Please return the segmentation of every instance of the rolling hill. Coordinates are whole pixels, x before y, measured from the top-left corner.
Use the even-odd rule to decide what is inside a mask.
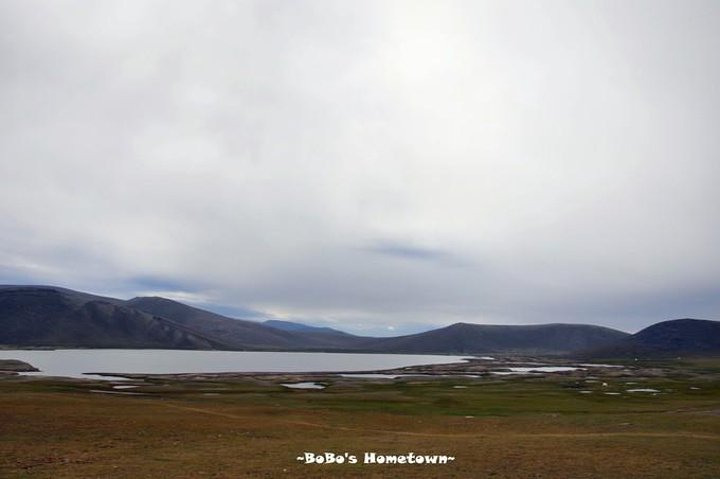
[[[659,357],[682,356],[720,356],[720,321],[693,319],[675,319],[654,324],[634,334],[615,344],[588,350],[581,354],[590,357]]]
[[[327,328],[317,328],[292,322],[276,321],[264,323],[230,318],[198,308],[160,297],[142,297],[125,300],[94,295],[51,286],[0,286],[0,345],[14,347],[158,348],[181,349],[315,351],[347,351],[383,353],[444,353],[461,354],[484,353],[561,354],[579,350],[597,350],[623,344],[629,334],[603,327],[577,324],[553,324],[522,326],[485,325],[460,323],[418,334],[387,338],[379,338],[356,336]],[[694,335],[695,347],[702,338],[715,333],[699,327],[704,332]],[[643,335],[648,338],[670,334],[665,328]],[[715,322],[708,322],[703,328],[714,329]],[[642,336],[634,344],[641,344]]]
[[[35,347],[142,348],[210,349],[222,349],[229,346],[222,339],[210,338],[167,319],[124,306],[121,301],[50,287],[2,287],[0,291],[0,344],[11,346]]]
[[[186,327],[212,337],[221,338],[230,345],[232,349],[271,349],[275,348],[286,349],[298,345],[295,336],[262,325],[256,322],[232,319],[175,301],[159,297],[138,297],[125,302],[128,306],[143,312],[167,318]]]
[[[262,323],[230,318],[168,299],[157,297],[140,297],[126,301],[127,305],[138,310],[164,317],[209,336],[220,338],[235,349],[252,350],[299,350],[342,349],[352,348],[356,337],[345,334],[328,334],[327,332],[301,328],[296,330],[279,329]]]
[[[557,354],[615,343],[629,334],[608,328],[593,325],[573,324],[515,325],[486,325],[462,323],[457,323],[446,327],[412,335],[382,339],[369,345],[371,349],[378,351],[413,353],[457,353],[461,354],[509,352],[529,354]]]
[[[164,298],[154,297],[135,298],[128,301],[49,286],[0,286],[0,345],[11,347],[111,348],[213,349],[222,350],[349,350],[360,339],[351,335],[312,331],[285,331],[255,322],[230,318]]]

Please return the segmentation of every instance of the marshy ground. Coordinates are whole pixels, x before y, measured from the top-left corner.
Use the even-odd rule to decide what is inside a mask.
[[[121,381],[72,380],[7,376],[0,378],[0,477],[57,478],[94,477],[162,477],[185,478],[210,477],[363,477],[644,478],[720,478],[720,359],[639,362],[628,368],[596,368],[558,373],[508,376],[485,374],[480,377],[418,376],[393,380],[348,378],[331,375],[236,375],[150,376]],[[362,464],[363,453],[373,451],[382,454],[440,454],[453,456],[457,459],[448,465],[390,465]],[[305,452],[351,453],[361,458],[357,465],[305,465],[295,459]],[[456,366],[416,368],[414,372],[479,372],[480,364],[469,364],[459,371]],[[328,387],[321,390],[288,389],[281,383],[312,381]]]

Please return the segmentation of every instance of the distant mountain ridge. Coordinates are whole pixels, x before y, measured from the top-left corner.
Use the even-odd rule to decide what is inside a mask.
[[[124,306],[120,301],[48,287],[1,287],[0,292],[0,344],[13,346],[50,347],[146,348],[156,348],[171,347],[179,349],[221,349],[227,346],[222,340],[205,336],[166,319]]]
[[[262,324],[279,330],[301,332],[311,332],[328,334],[337,335],[337,334],[341,335],[354,336],[342,331],[328,327],[311,326],[306,324],[296,322],[279,320],[265,320]]]
[[[614,343],[626,337],[627,333],[599,326],[578,324],[508,325],[488,325],[461,323],[456,323],[446,327],[417,334],[391,338],[385,338],[375,345],[375,349],[379,351],[414,353],[450,353],[461,354],[509,352],[544,354],[555,354],[605,345]]]
[[[296,331],[291,331],[274,328],[258,322],[230,318],[164,298],[156,297],[141,297],[132,299],[126,302],[131,307],[149,313],[168,318],[180,324],[209,336],[222,338],[232,349],[251,350],[305,350],[334,349],[342,347],[351,347],[352,335],[346,335],[349,339],[338,342],[336,337],[310,330]]]
[[[355,349],[362,339],[340,332],[330,334],[326,331],[286,331],[256,322],[230,318],[161,297],[144,297],[125,300],[95,295],[52,286],[22,286],[0,285],[0,345],[22,347],[90,348],[152,348],[183,349],[315,351]]]
[[[164,298],[156,297],[143,297],[126,300],[95,295],[52,286],[24,286],[0,285],[0,345],[8,347],[116,348],[211,349],[220,350],[340,351],[349,352],[464,354],[489,353],[540,354],[565,354],[581,351],[604,355],[627,355],[645,351],[649,354],[674,354],[677,350],[690,354],[720,354],[718,322],[702,320],[677,320],[656,324],[634,335],[604,327],[583,324],[491,325],[460,323],[417,334],[385,338],[356,336],[329,328],[321,328],[284,321],[271,320],[265,323],[230,318]]]
[[[693,355],[700,356],[720,355],[720,321],[705,320],[685,318],[660,322],[650,326],[634,334],[615,344],[588,350],[581,354],[593,357],[655,357]]]

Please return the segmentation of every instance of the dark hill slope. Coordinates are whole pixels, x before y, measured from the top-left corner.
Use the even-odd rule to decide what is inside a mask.
[[[628,334],[610,329],[591,325],[559,324],[524,326],[481,325],[460,323],[419,334],[390,338],[375,338],[355,336],[337,331],[303,327],[293,331],[272,327],[256,322],[234,319],[170,300],[156,297],[137,298],[127,301],[47,286],[0,286],[0,345],[21,346],[112,348],[164,348],[241,350],[350,351],[400,353],[488,353],[499,352],[533,354],[556,354],[592,349],[621,342]]]
[[[209,336],[219,338],[231,344],[238,349],[310,350],[327,349],[352,349],[357,337],[343,333],[329,334],[324,331],[302,330],[290,331],[276,328],[255,322],[230,318],[164,298],[156,297],[143,297],[130,300],[126,303],[131,307],[167,318]]]
[[[720,355],[720,322],[716,321],[695,319],[677,319],[654,324],[629,337],[615,344],[587,351],[581,354],[592,357],[652,357],[675,356],[705,356]]]
[[[139,297],[126,301],[128,305],[135,309],[167,318],[192,329],[214,337],[218,337],[232,344],[238,349],[271,349],[276,348],[285,349],[297,346],[298,340],[293,334],[268,327],[256,322],[233,319],[171,300],[159,297]]]
[[[284,331],[255,322],[233,319],[163,298],[136,298],[129,301],[90,294],[52,286],[22,286],[0,285],[0,345],[26,347],[146,348],[250,350],[350,350],[359,338],[348,334],[307,331]]]
[[[50,287],[2,287],[0,291],[0,344],[21,346],[110,348],[164,348],[187,349],[220,349],[228,347],[223,341],[206,337],[171,321],[121,305],[121,301]]]
[[[447,327],[413,335],[380,339],[368,345],[368,349],[378,351],[416,353],[458,353],[462,354],[503,352],[556,354],[615,343],[629,334],[608,328],[590,325],[572,324],[522,325],[512,326],[457,323]]]

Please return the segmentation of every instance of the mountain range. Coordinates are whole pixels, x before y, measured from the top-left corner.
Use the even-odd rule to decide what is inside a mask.
[[[650,357],[705,356],[720,355],[720,321],[715,321],[685,318],[660,322],[650,326],[633,335],[627,337],[616,343],[585,351],[584,354],[591,357]]]
[[[287,321],[269,320],[263,323],[231,318],[161,297],[139,297],[128,300],[99,296],[52,286],[0,286],[0,347],[94,348],[146,348],[169,349],[306,351],[344,351],[348,352],[470,354],[477,353],[566,354],[580,351],[589,356],[622,356],[642,354],[670,354],[682,350],[684,354],[720,354],[720,322],[704,320],[679,320],[656,324],[634,335],[601,326],[577,324],[552,324],[517,326],[458,323],[445,327],[417,334],[385,338],[357,336],[330,328],[315,327]]]

